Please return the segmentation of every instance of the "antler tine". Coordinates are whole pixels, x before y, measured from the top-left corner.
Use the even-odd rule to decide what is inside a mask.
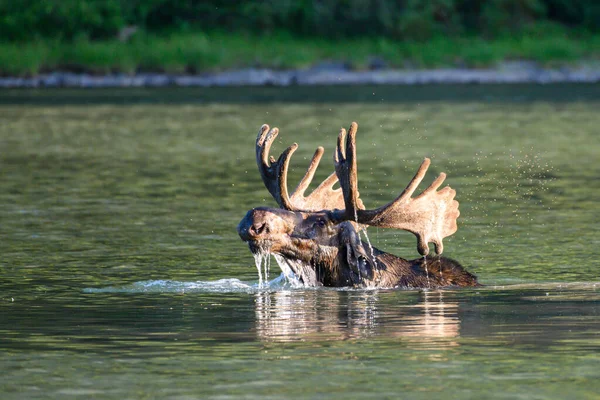
[[[341,193],[341,189],[333,189],[333,185],[338,182],[338,178],[335,172],[334,172],[328,176],[317,188],[313,190],[313,193],[311,193],[311,197],[315,192],[329,191],[332,193],[337,194]],[[343,196],[339,198],[343,201]],[[340,208],[338,207],[330,207],[333,208]]]
[[[425,176],[431,162],[429,158],[425,158],[422,162],[417,172],[397,199],[397,201],[401,201],[410,198],[414,192]]]
[[[340,189],[333,189],[333,185],[339,180],[335,172],[330,175],[314,189],[310,195],[305,197],[304,194],[313,179],[315,172],[324,153],[323,147],[318,147],[314,154],[307,171],[296,188],[291,196],[291,203],[299,209],[316,211],[327,209],[343,208],[343,198]]]
[[[435,192],[439,187],[444,182],[446,178],[446,173],[442,172],[427,189],[424,190],[418,197],[424,196],[432,192]],[[430,160],[428,159],[426,158],[426,160]]]
[[[357,179],[356,148],[356,135],[358,128],[358,124],[354,121],[350,127],[347,135],[345,129],[341,128],[338,137],[336,151],[334,154],[334,162],[336,171],[342,190],[344,199],[346,219],[356,220],[357,216],[357,210],[362,209],[363,205],[359,198]]]
[[[306,173],[297,186],[292,197],[297,196],[303,196],[306,190],[310,184],[313,178],[324,152],[324,148],[319,146],[316,150],[311,161]]]
[[[264,183],[267,188],[280,207],[290,210],[294,210],[288,194],[287,185],[287,174],[290,158],[298,146],[296,143],[287,148],[280,156],[276,162],[273,157],[269,157],[269,152],[272,144],[279,132],[278,128],[269,129],[269,124],[262,125],[257,138],[256,145],[256,157],[258,168]]]

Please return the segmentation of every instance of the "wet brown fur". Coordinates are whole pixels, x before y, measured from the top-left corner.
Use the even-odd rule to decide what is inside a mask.
[[[361,241],[354,225],[349,222],[336,223],[327,212],[298,212],[260,207],[249,211],[238,227],[238,232],[243,240],[248,242],[252,251],[262,251],[276,254],[289,261],[294,274],[307,286],[395,288],[434,288],[454,286],[460,287],[479,286],[476,277],[464,269],[457,261],[442,256],[430,256],[409,260],[372,248]]]

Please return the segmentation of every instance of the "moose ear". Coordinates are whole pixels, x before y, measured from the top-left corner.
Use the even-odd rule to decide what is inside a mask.
[[[348,222],[344,222],[340,235],[340,240],[342,245],[346,251],[346,257],[347,263],[354,274],[352,275],[357,275],[358,281],[357,283],[361,283],[362,279],[367,278],[371,279],[373,275],[373,260],[368,254],[363,245],[357,232],[352,224]]]

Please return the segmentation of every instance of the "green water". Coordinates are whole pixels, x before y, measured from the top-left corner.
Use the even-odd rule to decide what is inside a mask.
[[[600,85],[562,86],[459,86],[125,90],[23,90],[0,93],[0,399],[69,398],[128,399],[326,398],[597,399],[600,394],[600,214]],[[432,291],[356,291],[290,289],[280,281],[259,291],[253,258],[234,230],[247,210],[257,205],[274,205],[258,175],[253,155],[256,133],[263,122],[281,127],[274,153],[298,141],[290,182],[298,180],[318,144],[331,154],[339,127],[359,121],[358,151],[359,185],[364,203],[371,208],[387,202],[404,187],[425,155],[433,159],[424,187],[444,170],[462,206],[458,233],[445,240],[445,254],[461,261],[487,286],[480,289]],[[415,238],[407,233],[370,228],[369,237],[376,246],[404,257],[417,257]],[[324,157],[316,181],[332,172],[331,157]]]

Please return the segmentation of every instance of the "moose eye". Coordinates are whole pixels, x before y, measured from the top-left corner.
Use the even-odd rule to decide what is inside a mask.
[[[324,220],[318,220],[316,223],[318,226],[322,228],[323,227],[325,227],[326,223]]]

